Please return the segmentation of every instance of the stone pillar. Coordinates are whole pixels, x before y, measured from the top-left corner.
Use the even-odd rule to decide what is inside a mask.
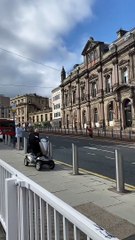
[[[91,114],[90,107],[90,103],[87,103],[86,107],[87,106],[86,112],[87,116],[86,114],[87,123],[87,126],[91,127]]]
[[[105,127],[105,118],[104,105],[104,104],[102,100],[98,103],[100,104],[99,109],[99,123],[101,127]]]
[[[101,98],[103,94],[103,90],[105,87],[103,84],[102,70],[102,68],[100,67],[97,69],[98,73],[98,79],[99,83],[98,81],[99,91],[99,96],[101,96]]]
[[[80,107],[77,107],[77,128],[80,129],[81,129],[81,112]]]
[[[112,60],[113,68],[113,76],[111,77],[113,77],[112,81],[112,85],[116,86],[115,87],[119,85],[119,79],[118,66],[118,62],[117,58],[115,58]]]
[[[130,67],[130,76],[131,84],[133,80],[134,82],[135,72],[135,49],[131,49],[131,51],[129,51],[129,60],[131,64]]]

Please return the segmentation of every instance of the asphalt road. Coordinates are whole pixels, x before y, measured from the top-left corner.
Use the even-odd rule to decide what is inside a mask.
[[[108,177],[112,179],[116,179],[115,168],[116,170],[115,163],[115,149],[118,149],[120,151],[123,158],[124,164],[124,179],[125,183],[135,186],[135,144],[133,143],[131,144],[114,141],[101,140],[78,137],[62,136],[52,136],[52,134],[49,138],[52,143],[53,151],[53,155],[54,159],[67,163],[71,165],[72,165],[72,143],[76,144],[78,148],[78,155],[79,167],[92,172]]]

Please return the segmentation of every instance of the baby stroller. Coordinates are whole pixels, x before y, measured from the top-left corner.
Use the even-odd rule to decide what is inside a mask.
[[[55,164],[53,160],[49,155],[49,139],[47,137],[40,140],[38,136],[34,136],[34,134],[31,138],[31,141],[29,143],[28,153],[26,155],[24,159],[24,165],[27,166],[30,164],[34,164],[36,168],[36,170],[40,171],[43,164],[44,165],[48,165],[50,169],[53,169],[55,166]]]

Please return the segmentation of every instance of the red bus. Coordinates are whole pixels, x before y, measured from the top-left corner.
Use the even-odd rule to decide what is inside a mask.
[[[7,119],[1,118],[0,119],[0,138],[2,139],[5,134],[12,136],[15,136],[15,122],[16,121]]]

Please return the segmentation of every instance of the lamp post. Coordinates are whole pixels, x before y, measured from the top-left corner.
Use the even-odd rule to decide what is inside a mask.
[[[11,110],[13,118],[14,122],[15,121],[15,117],[16,109],[16,104],[12,103],[14,104],[11,104]]]

